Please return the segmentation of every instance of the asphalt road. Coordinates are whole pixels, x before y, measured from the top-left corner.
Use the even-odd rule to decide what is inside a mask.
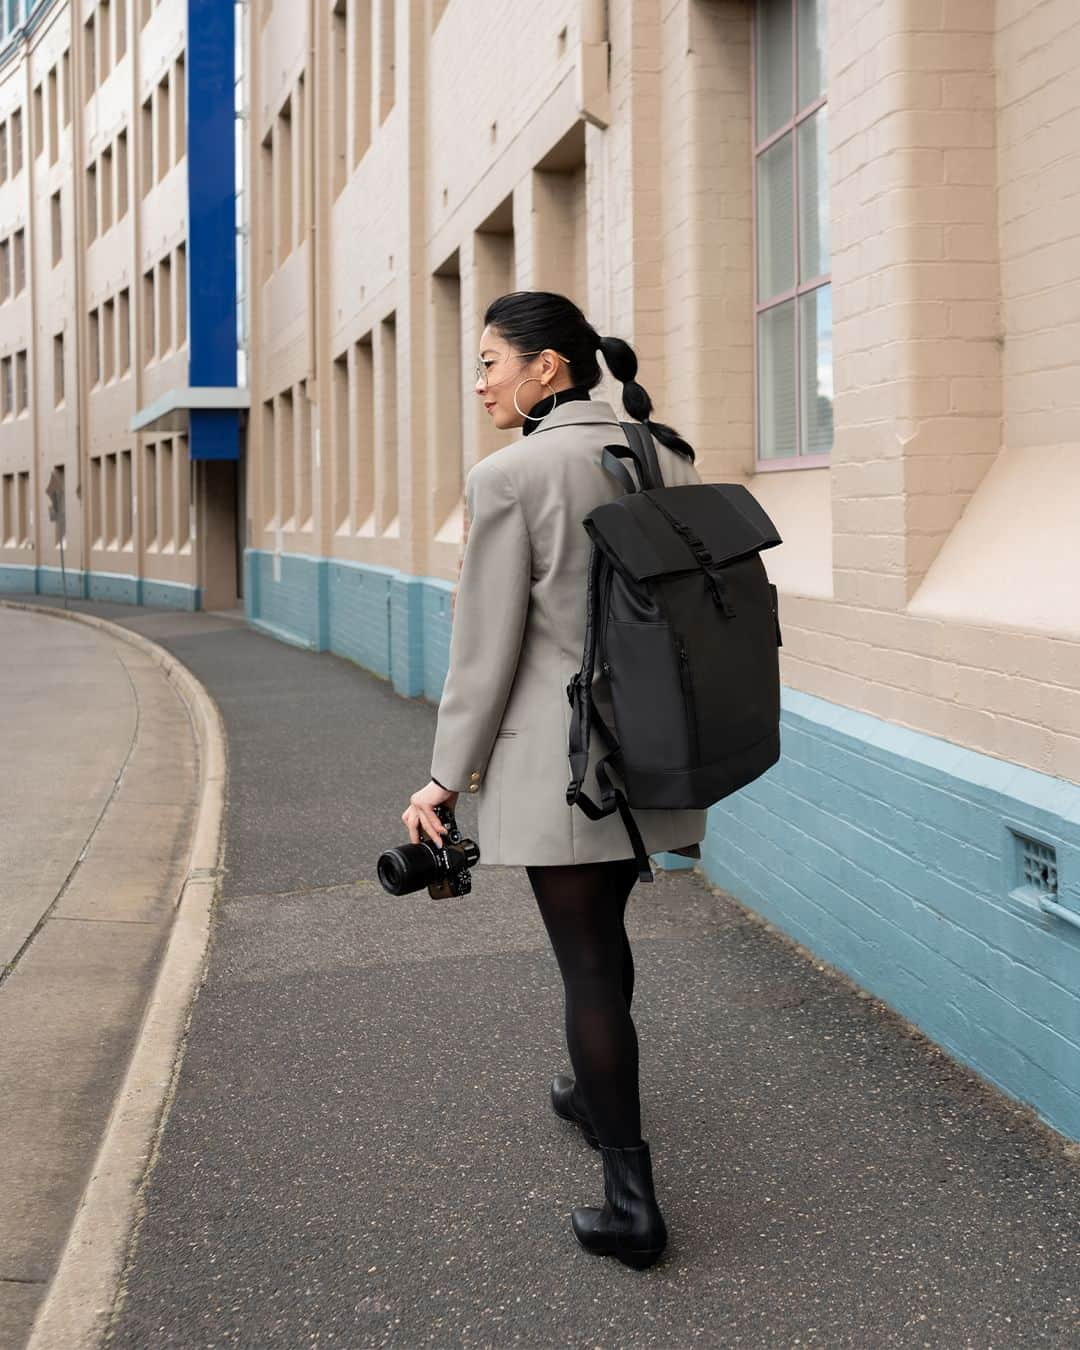
[[[665,1260],[643,1273],[583,1252],[569,1228],[571,1206],[601,1201],[600,1159],[546,1104],[550,1076],[565,1065],[559,975],[522,869],[478,867],[469,898],[388,897],[374,878],[377,853],[404,837],[400,817],[410,791],[426,781],[435,711],[338,658],[287,648],[228,619],[93,606],[162,642],[191,667],[221,705],[231,753],[225,880],[209,959],[110,1343],[118,1350],[170,1347],[534,1347],[851,1346],[1008,1347],[1080,1345],[1080,1170],[1056,1137],[827,970],[822,970],[689,873],[664,874],[632,894],[629,922],[638,971],[635,1014],[641,1045],[644,1128],[671,1237]]]

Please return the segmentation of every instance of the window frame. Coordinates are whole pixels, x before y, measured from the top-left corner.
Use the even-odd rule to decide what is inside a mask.
[[[798,451],[802,441],[802,402],[800,389],[802,345],[800,330],[799,303],[801,297],[832,283],[832,270],[800,283],[800,183],[798,141],[798,128],[828,103],[828,88],[803,108],[798,103],[798,61],[799,45],[798,0],[791,0],[791,107],[794,114],[762,140],[758,139],[757,125],[758,117],[757,83],[760,4],[755,0],[751,18],[750,58],[752,239],[751,275],[753,292],[753,445],[755,473],[821,468],[830,466],[832,451],[803,455]],[[793,271],[794,286],[761,302],[758,297],[758,161],[789,132],[792,137]],[[763,458],[760,453],[760,320],[762,313],[794,301],[795,451],[794,455]]]

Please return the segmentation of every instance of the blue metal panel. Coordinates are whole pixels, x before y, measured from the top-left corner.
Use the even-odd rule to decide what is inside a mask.
[[[190,386],[235,386],[237,377],[236,335],[235,140],[234,133],[235,41],[233,0],[188,0],[187,98],[189,225],[188,251]],[[240,447],[236,415],[192,412],[190,450],[191,458],[238,459]]]
[[[189,455],[194,460],[234,460],[239,458],[240,439],[239,414],[234,410],[206,410],[192,409],[189,414]]]

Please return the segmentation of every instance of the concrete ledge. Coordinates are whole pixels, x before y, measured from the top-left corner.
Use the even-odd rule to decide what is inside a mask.
[[[95,616],[3,599],[0,604],[96,627],[146,653],[160,667],[189,710],[200,751],[200,797],[186,882],[181,892],[174,923],[125,1078],[117,1097],[58,1267],[40,1306],[27,1350],[97,1350],[106,1336],[120,1286],[132,1233],[139,1217],[140,1197],[173,1096],[192,1004],[204,977],[213,907],[219,886],[227,776],[226,740],[219,710],[201,683],[172,655],[147,638]]]

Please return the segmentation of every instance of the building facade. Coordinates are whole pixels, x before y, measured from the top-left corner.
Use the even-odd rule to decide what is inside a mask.
[[[559,289],[580,302],[598,329],[632,341],[659,414],[692,441],[705,479],[745,482],[775,519],[785,542],[766,559],[782,597],[785,756],[773,772],[711,813],[704,874],[900,1010],[928,1034],[1068,1134],[1080,1138],[1080,537],[1072,520],[1080,490],[1080,20],[1072,0],[559,0],[540,7],[461,0],[257,0],[236,7],[236,44],[204,36],[234,5],[192,0],[47,0],[8,37],[0,100],[0,460],[4,494],[0,587],[55,587],[58,550],[43,493],[55,468],[67,482],[69,563],[85,593],[217,607],[241,596],[250,622],[286,640],[352,657],[406,695],[439,698],[447,657],[466,471],[500,443],[470,389],[482,312],[491,297],[513,288]],[[236,259],[191,255],[201,194],[233,211]],[[224,86],[238,80],[235,163],[220,133]],[[212,342],[209,368],[197,363],[195,315]]]

